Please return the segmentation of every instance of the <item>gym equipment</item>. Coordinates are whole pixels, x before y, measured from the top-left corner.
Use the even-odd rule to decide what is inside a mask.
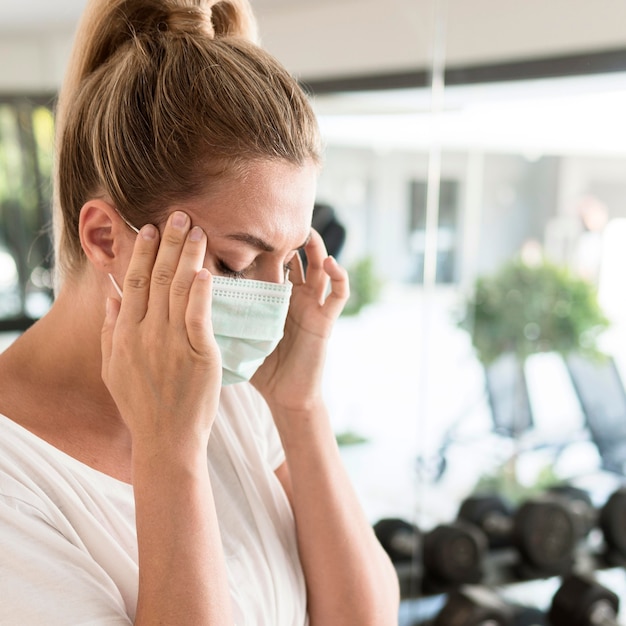
[[[571,574],[565,578],[553,598],[548,615],[551,626],[618,626],[617,617],[619,609],[619,599],[617,595],[591,578],[577,574]]]
[[[566,574],[573,564],[574,552],[578,539],[576,521],[568,506],[561,499],[547,496],[530,499],[521,504],[512,515],[506,501],[496,495],[472,496],[463,501],[459,510],[458,518],[474,524],[486,534],[490,545],[494,549],[511,547],[515,548],[520,558],[517,567],[517,575],[523,578],[539,577]]]
[[[615,565],[622,566],[626,565],[626,488],[620,488],[609,497],[599,513],[598,524],[602,531],[604,538],[605,546],[604,557],[610,565]]]
[[[445,604],[433,622],[433,626],[514,626],[512,608],[505,603],[496,593],[486,587],[466,586],[450,593]]]
[[[582,489],[569,484],[558,484],[548,488],[546,494],[551,495],[562,500],[569,509],[575,519],[577,530],[577,534],[580,539],[586,537],[597,524],[598,520],[598,514],[595,508],[588,492]]]
[[[409,562],[421,557],[420,551],[421,547],[421,533],[416,525],[410,523],[400,518],[385,518],[378,521],[373,528],[376,536],[384,550],[386,551],[393,563],[398,563]]]
[[[378,521],[374,526],[375,535],[397,568],[412,563],[417,564],[416,570],[423,578],[423,584],[427,594],[446,590],[453,586],[465,583],[478,583],[482,576],[482,563],[487,546],[484,536],[475,526],[460,521],[449,524],[442,524],[425,533],[421,532],[417,526],[399,518],[385,518]]]
[[[505,499],[498,495],[486,495],[469,496],[461,504],[457,517],[470,523],[474,524],[484,532],[487,538],[489,549],[508,547],[512,544],[510,540],[511,521],[513,514],[513,508]]]
[[[612,493],[603,506],[598,511],[594,508],[591,498],[586,491],[570,485],[560,485],[549,488],[548,493],[562,499],[569,508],[575,519],[581,538],[586,537],[594,527],[598,527],[601,531],[604,538],[604,553],[597,555],[605,560],[607,565],[614,566],[626,566],[626,488],[621,488]]]
[[[450,524],[443,524],[436,527],[424,535],[423,542],[423,585],[425,591],[431,593],[447,589],[462,584],[479,583],[483,575],[483,562],[487,547],[487,543],[483,533],[474,526],[462,521],[457,521]]]

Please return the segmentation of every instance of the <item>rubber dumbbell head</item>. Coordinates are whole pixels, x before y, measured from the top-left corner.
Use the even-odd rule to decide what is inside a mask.
[[[493,549],[511,546],[511,532],[513,510],[510,504],[501,496],[493,494],[469,496],[461,504],[458,514],[458,518],[475,525],[483,531],[487,538],[489,547]]]
[[[612,560],[621,565],[626,564],[626,488],[621,488],[613,493],[608,499],[600,511],[599,518],[599,525],[603,533],[607,552],[607,556],[612,557]]]
[[[561,502],[551,499],[538,498],[524,502],[518,509],[514,517],[512,533],[514,544],[517,548],[525,564],[531,568],[538,575],[558,575],[566,573],[572,567],[575,549],[578,541],[576,525],[573,516],[566,506]]]
[[[460,520],[450,524],[443,524],[424,534],[423,541],[423,560],[425,584],[435,587],[439,585],[445,586],[479,582],[482,577],[482,567],[487,545],[484,534],[477,528]]]
[[[513,626],[513,615],[511,610],[502,599],[491,590],[484,587],[464,587],[450,593],[443,607],[433,622],[433,626]]]
[[[617,595],[591,578],[576,574],[571,574],[565,578],[553,598],[548,616],[552,626],[617,626],[617,616],[619,608],[619,599]]]
[[[420,532],[416,525],[412,524],[405,520],[398,518],[385,518],[378,521],[373,527],[375,534],[384,550],[386,551],[393,563],[398,563],[409,562],[420,556],[419,552],[420,548],[421,536]]]

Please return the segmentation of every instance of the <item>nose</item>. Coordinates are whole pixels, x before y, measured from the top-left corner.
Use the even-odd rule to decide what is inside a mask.
[[[255,277],[255,279],[267,282],[281,284],[286,283],[288,272],[282,263],[272,263],[271,265],[259,271],[259,272]]]

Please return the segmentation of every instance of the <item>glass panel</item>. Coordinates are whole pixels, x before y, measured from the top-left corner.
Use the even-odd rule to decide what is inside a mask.
[[[21,222],[20,209],[25,193],[22,154],[17,115],[15,108],[8,105],[0,105],[0,317],[5,318],[16,317],[21,313],[23,305],[20,276],[23,268],[20,258],[24,258],[24,243],[19,226]]]
[[[51,192],[51,169],[53,146],[53,119],[51,110],[43,106],[36,106],[26,99],[0,105],[0,290],[0,319],[24,317],[35,319],[47,312],[52,300],[50,269],[52,261],[49,232]]]
[[[563,482],[587,490],[596,506],[602,506],[626,476],[626,396],[623,383],[626,372],[626,300],[622,282],[626,233],[626,139],[622,120],[626,94],[626,74],[451,87],[446,90],[443,109],[434,116],[429,110],[428,89],[320,96],[315,101],[327,146],[326,164],[319,185],[320,199],[333,206],[348,235],[340,259],[351,272],[352,285],[362,290],[361,260],[370,259],[368,281],[381,284],[377,295],[354,315],[341,317],[333,338],[325,384],[343,454],[371,523],[396,517],[426,533],[456,520],[461,503],[474,492],[494,491],[506,497],[513,508]],[[436,220],[430,231],[427,213],[432,146],[441,146]],[[434,281],[427,281],[426,257],[429,240],[435,243]],[[407,597],[426,590],[416,578],[403,590]],[[416,543],[404,542],[402,549],[409,564]],[[420,605],[431,616],[441,608],[431,594],[432,606]],[[593,360],[594,345],[606,358]],[[411,567],[399,560],[399,571]]]

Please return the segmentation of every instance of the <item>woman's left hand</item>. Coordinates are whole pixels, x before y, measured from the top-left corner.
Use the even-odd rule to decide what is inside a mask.
[[[306,277],[298,253],[294,259],[295,268],[290,271],[290,280],[294,284],[283,339],[255,374],[251,381],[275,413],[287,411],[307,411],[321,404],[321,383],[327,343],[333,326],[349,296],[348,273],[333,258],[328,256],[322,238],[316,231],[312,229],[310,239],[304,249],[307,257]]]

